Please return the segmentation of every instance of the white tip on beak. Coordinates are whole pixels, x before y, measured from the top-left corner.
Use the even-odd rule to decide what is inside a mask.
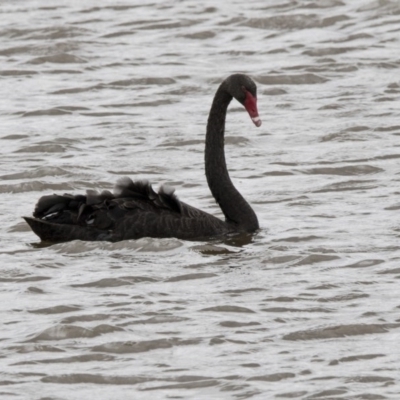
[[[251,118],[254,124],[258,127],[260,127],[262,123],[261,119],[258,116],[256,117]]]

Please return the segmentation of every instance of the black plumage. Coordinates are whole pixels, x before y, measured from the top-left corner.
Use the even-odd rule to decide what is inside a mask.
[[[224,221],[180,201],[175,194],[173,188],[164,185],[157,193],[147,181],[134,181],[126,177],[119,179],[113,192],[88,190],[85,195],[57,194],[43,196],[39,199],[32,217],[24,217],[32,229],[43,241],[58,242],[78,239],[95,241],[100,240],[115,241],[145,237],[174,237],[182,239],[201,239],[224,235],[236,232],[255,232],[258,228],[258,221],[255,213],[231,182],[226,165],[224,151],[224,136],[225,120],[228,106],[233,97],[243,104],[258,127],[260,123],[256,105],[256,86],[250,78],[241,74],[234,74],[223,81],[217,91],[212,104],[207,126],[205,157],[206,176],[211,191],[225,216]]]

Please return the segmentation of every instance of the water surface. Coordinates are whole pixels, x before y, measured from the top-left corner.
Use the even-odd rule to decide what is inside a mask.
[[[127,399],[400,399],[399,200],[400,71],[400,5],[397,1],[341,0],[195,2],[59,1],[55,4],[39,0],[27,2],[4,1],[0,6],[1,112],[0,204],[1,208],[1,356],[0,396],[12,399]],[[226,152],[231,178],[256,211],[262,230],[247,245],[236,241],[185,242],[175,239],[143,239],[112,244],[79,242],[42,246],[20,216],[30,215],[38,197],[55,192],[79,193],[89,189],[110,189],[121,175],[173,185],[181,200],[221,217],[207,187],[203,166],[204,135],[208,112],[217,85],[230,73],[245,72],[257,82],[262,127],[256,129],[241,106],[232,102],[227,122]]]

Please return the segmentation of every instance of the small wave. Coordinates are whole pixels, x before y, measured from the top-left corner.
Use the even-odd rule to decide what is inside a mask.
[[[211,31],[202,31],[200,32],[182,35],[182,37],[189,39],[200,40],[212,39],[213,38],[216,36],[216,33]]]
[[[156,146],[159,147],[174,147],[191,146],[204,145],[204,140],[199,140],[194,139],[190,140],[183,140],[171,141],[167,141]]]
[[[319,297],[318,302],[324,302],[322,303],[329,302],[342,302],[351,301],[362,298],[366,298],[370,297],[369,295],[365,294],[350,293],[350,294],[343,295],[339,295],[327,298],[320,298]]]
[[[136,29],[141,30],[159,30],[180,28],[184,27],[197,25],[201,22],[197,20],[186,20],[182,19],[181,21],[173,22],[165,22],[163,21],[154,23],[152,22],[150,23],[146,22],[142,25],[141,26],[137,26]],[[125,24],[121,24],[120,26],[128,25],[135,25],[141,22],[139,21],[129,23]]]
[[[285,171],[269,171],[271,172],[266,172],[261,175],[266,176],[287,176],[294,175],[294,173],[293,172]]]
[[[49,93],[52,94],[72,94],[86,92],[100,90],[106,88],[106,85],[102,84],[97,84],[99,85],[88,86],[90,87],[76,88],[62,89]]]
[[[386,333],[389,329],[398,328],[400,324],[352,324],[348,325],[341,325],[308,330],[295,332],[288,334],[283,337],[284,340],[294,340],[292,341],[303,340],[328,339],[371,334]]]
[[[234,296],[249,292],[263,292],[267,290],[268,289],[256,287],[250,287],[252,288],[236,289],[229,289],[222,292],[222,293],[226,293],[232,295],[230,296]]]
[[[156,282],[157,280],[153,278],[146,277],[140,276],[124,276],[119,278],[106,278],[95,281],[82,284],[72,284],[71,287],[89,287],[102,288],[117,287],[124,286],[129,285],[127,286],[133,285],[140,282]]]
[[[57,27],[51,27],[40,30],[32,30],[33,35],[32,39],[44,39],[46,40],[51,39],[51,40],[68,38],[80,36],[88,33],[87,29],[77,27],[69,26],[59,26]]]
[[[124,80],[120,80],[111,82],[107,85],[114,86],[133,86],[142,85],[146,86],[155,85],[159,86],[162,85],[168,85],[175,84],[176,82],[173,78],[165,77],[147,77],[143,78],[140,78]]]
[[[196,245],[192,247],[192,250],[196,251],[204,255],[213,255],[232,254],[236,252],[231,250],[223,246],[219,246],[211,244],[202,244],[200,245]]]
[[[17,54],[28,54],[32,52],[32,46],[16,46],[18,47],[13,47],[2,50],[0,50],[0,56],[11,56]]]
[[[346,42],[356,40],[365,39],[369,39],[373,38],[373,36],[369,34],[365,33],[361,33],[357,34],[352,34],[343,39],[340,39],[336,41],[339,42]]]
[[[206,312],[218,312],[227,313],[225,312],[234,313],[254,313],[256,312],[246,307],[227,305],[223,305],[225,306],[216,306],[202,309],[199,311]]]
[[[66,53],[59,53],[61,54],[57,54],[48,56],[44,56],[36,57],[28,61],[27,63],[32,64],[41,64],[48,63],[65,64],[86,63],[87,61],[83,58]]]
[[[77,306],[72,306],[58,305],[60,306],[55,306],[44,308],[31,310],[27,311],[34,314],[57,314],[70,312],[77,311],[81,309],[81,307]]]
[[[24,70],[4,70],[0,71],[0,76],[18,76],[16,77],[33,75],[40,73],[38,71]]]
[[[47,183],[39,181],[32,181],[30,182],[24,182],[16,184],[0,185],[0,193],[19,193],[35,191],[55,190],[56,191],[66,191],[74,189],[70,184],[66,183]]]
[[[251,141],[247,138],[242,136],[225,136],[225,144],[229,145],[242,146],[247,146],[250,142]]]
[[[329,313],[333,312],[333,310],[325,308],[320,307],[304,308],[304,309],[284,307],[268,307],[270,308],[264,308],[260,310],[264,312],[287,313],[285,312],[293,313],[291,312],[298,313],[316,313],[314,312],[321,313]]]
[[[292,242],[296,243],[299,242],[315,240],[321,239],[323,238],[318,236],[312,235],[308,235],[310,236],[294,236],[286,237],[278,239],[273,240],[273,242],[283,242],[281,241],[288,242]],[[288,256],[291,257],[293,256]]]
[[[31,275],[30,276],[26,276],[6,277],[0,277],[0,282],[15,282],[19,283],[32,282],[37,282],[51,279],[51,277],[45,276],[37,276]]]
[[[321,189],[314,190],[313,193],[322,193],[347,191],[360,190],[369,190],[374,189],[378,186],[376,181],[372,180],[349,180],[351,181],[340,182],[327,185]]]
[[[295,264],[293,264],[297,266],[306,265],[311,265],[316,263],[327,262],[337,260],[341,257],[334,255],[314,254],[311,254],[299,261]]]
[[[144,341],[116,342],[112,342],[101,345],[95,346],[91,350],[95,352],[100,352],[116,354],[124,354],[146,352],[159,349],[166,349],[171,348],[177,346],[183,346],[199,344],[202,341],[199,339],[190,339],[170,338],[166,339],[164,338],[159,339]]]
[[[387,0],[389,1],[371,1],[357,9],[357,11],[363,12],[374,11],[376,12],[376,16],[381,15],[394,15],[400,13],[400,8],[399,4],[395,1]]]
[[[287,379],[292,378],[296,376],[294,373],[276,373],[274,374],[270,374],[258,376],[255,376],[247,379],[247,381],[259,381],[272,382],[276,382]]]
[[[205,388],[219,385],[220,382],[218,380],[214,379],[202,380],[204,379],[191,379],[191,381],[187,382],[174,384],[154,386],[152,387],[147,387],[141,390],[145,391],[154,390],[163,390],[184,389],[188,389]],[[237,387],[235,387],[235,390],[237,390]]]
[[[121,326],[132,325],[141,324],[145,325],[150,324],[156,324],[173,323],[177,323],[187,321],[190,319],[185,317],[172,316],[162,315],[160,316],[156,316],[152,317],[142,320],[137,320],[120,325]]]
[[[93,251],[102,250],[112,252],[118,250],[124,250],[155,253],[171,251],[183,246],[183,242],[174,238],[161,239],[153,238],[146,238],[148,237],[135,240],[127,240],[115,243],[105,242],[87,242],[78,240],[70,242],[62,243],[53,245],[52,249],[59,253],[72,254],[76,254]],[[0,187],[0,194],[1,192],[1,185]]]
[[[305,73],[307,74],[289,75],[277,75],[257,76],[253,79],[262,84],[269,85],[293,85],[310,84],[314,84],[323,83],[328,81],[328,79],[311,73]]]
[[[330,104],[323,106],[320,107],[319,110],[331,110],[331,109],[333,110],[342,109],[344,105],[338,104],[332,103],[334,104]]]
[[[267,263],[278,264],[292,263],[292,262],[297,260],[301,257],[298,256],[290,255],[286,255],[282,256],[277,256],[269,258],[266,261]]]
[[[219,325],[223,327],[232,328],[240,328],[253,326],[257,326],[261,325],[260,323],[255,321],[251,322],[247,322],[231,321],[221,321],[223,322],[219,322]]]
[[[350,129],[342,130],[342,131],[325,135],[319,140],[322,142],[328,142],[333,141],[337,142],[356,141],[366,141],[370,139],[371,138],[365,135],[356,134],[365,130],[367,129],[357,129],[357,127],[354,127],[354,129]]]
[[[400,274],[400,268],[392,268],[394,269],[390,269],[379,272],[379,274]]]
[[[82,71],[74,69],[53,69],[49,70],[44,71],[48,74],[62,75],[63,74],[81,74],[82,72]]]
[[[362,354],[364,355],[359,355],[349,356],[343,357],[335,361],[340,362],[353,362],[358,361],[369,360],[381,357],[385,357],[385,355],[383,354]]]
[[[129,36],[135,34],[136,32],[129,30],[125,30],[123,31],[118,31],[111,33],[106,34],[101,36],[101,37],[106,38],[114,38],[124,36]]]
[[[374,100],[376,102],[384,102],[393,101],[397,100],[397,98],[391,97],[387,97],[383,96],[385,97],[379,97]]]
[[[131,103],[124,103],[104,104],[101,106],[106,107],[127,107],[131,108],[136,107],[156,107],[162,105],[168,105],[173,104],[178,102],[178,100],[168,99],[162,99],[158,100],[152,101],[147,101]]]
[[[18,362],[11,365],[26,365],[47,364],[54,364],[58,363],[63,364],[68,363],[97,362],[112,361],[116,358],[112,355],[94,354],[87,354],[83,355],[75,356],[53,358],[36,360],[32,361],[26,361]]]
[[[1,138],[3,140],[18,140],[30,138],[30,136],[29,135],[19,134],[9,134],[11,135],[7,135]]]
[[[39,352],[44,352],[61,353],[66,351],[52,345],[42,344],[27,343],[25,344],[13,346],[8,347],[8,349],[20,354],[34,353]]]
[[[391,211],[398,210],[400,209],[400,203],[396,203],[396,204],[386,207],[383,209]]]
[[[84,116],[95,117],[99,117],[118,116],[126,115],[133,116],[138,114],[123,112],[86,112],[80,114]]]
[[[113,326],[104,324],[98,326],[91,329],[70,325],[61,325],[63,324],[46,329],[31,339],[28,340],[28,342],[33,342],[45,340],[59,340],[81,338],[92,338],[103,334],[110,333],[118,331],[123,331],[123,329],[118,327]]]
[[[378,259],[371,259],[369,260],[362,260],[355,263],[343,266],[342,268],[365,268],[373,266],[380,264],[384,262],[384,260]]]
[[[372,383],[382,383],[393,385],[396,383],[396,378],[377,375],[366,375],[368,376],[363,375],[365,376],[361,376],[347,377],[346,382]]]
[[[330,48],[326,48],[311,50],[307,50],[302,53],[309,56],[318,57],[322,57],[326,56],[333,55],[341,54],[353,51],[359,51],[363,49],[359,47],[328,47]]]
[[[204,279],[218,276],[217,274],[211,273],[194,273],[192,274],[188,274],[176,276],[172,277],[167,279],[166,282],[175,282],[191,280],[200,279]]]
[[[28,179],[35,179],[42,178],[46,176],[70,176],[69,172],[61,168],[57,167],[40,167],[18,173],[9,174],[0,176],[0,179],[5,180]]]
[[[99,384],[103,385],[107,384],[112,385],[132,385],[147,382],[151,380],[147,378],[131,376],[106,376],[98,374],[73,373],[71,374],[66,374],[57,376],[55,375],[50,375],[42,378],[41,381],[47,383],[70,384]]]
[[[56,107],[54,108],[42,110],[37,110],[23,113],[22,115],[23,117],[42,116],[57,116],[71,114],[71,112],[60,108]]]
[[[10,227],[10,228],[6,231],[11,233],[16,232],[30,232],[31,230],[29,226],[27,225],[25,221],[22,221]]]
[[[111,317],[111,315],[109,314],[103,314],[99,313],[97,314],[93,314],[75,315],[63,318],[61,321],[62,324],[71,324],[77,322],[87,322],[94,321],[105,320]]]
[[[271,17],[261,18],[254,18],[248,19],[242,18],[242,22],[239,23],[239,25],[248,27],[253,28],[262,29],[289,30],[300,29],[315,28],[321,25],[321,21],[316,14],[295,14],[293,15],[280,15]],[[231,23],[238,22],[233,20]]]
[[[313,9],[316,8],[323,8],[321,9],[328,8],[332,8],[336,7],[345,5],[344,4],[341,0],[319,0],[316,2],[312,2],[301,5],[301,8],[309,8]]]
[[[317,175],[337,175],[342,176],[365,175],[374,174],[385,171],[381,168],[368,165],[358,165],[354,166],[332,167],[313,168],[306,170],[301,171],[306,174]]]
[[[280,95],[287,94],[287,91],[283,89],[277,88],[272,88],[274,89],[270,89],[263,91],[264,96],[265,95],[274,96]]]
[[[36,145],[32,145],[25,147],[21,148],[14,153],[62,153],[66,151],[66,150],[65,146],[57,144],[50,144],[44,143],[42,144]]]
[[[381,132],[386,132],[399,131],[400,133],[400,125],[395,125],[393,126],[379,127],[374,129],[374,131]]]

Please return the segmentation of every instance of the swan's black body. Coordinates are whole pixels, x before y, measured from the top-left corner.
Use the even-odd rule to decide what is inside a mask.
[[[107,190],[100,193],[88,190],[86,195],[52,195],[40,197],[32,217],[25,217],[26,221],[42,241],[57,242],[76,240],[100,241],[117,241],[144,237],[192,239],[201,239],[219,236],[237,232],[255,232],[259,227],[257,217],[250,206],[232,184],[226,166],[224,151],[224,132],[227,109],[233,97],[245,106],[256,125],[260,126],[256,104],[256,86],[250,78],[241,74],[234,74],[223,81],[215,95],[209,115],[207,127],[205,155],[205,168],[207,180],[211,191],[225,216],[225,221],[190,206],[178,200],[171,189],[162,187],[157,194],[147,181],[133,181],[127,177],[119,180],[113,194]]]

